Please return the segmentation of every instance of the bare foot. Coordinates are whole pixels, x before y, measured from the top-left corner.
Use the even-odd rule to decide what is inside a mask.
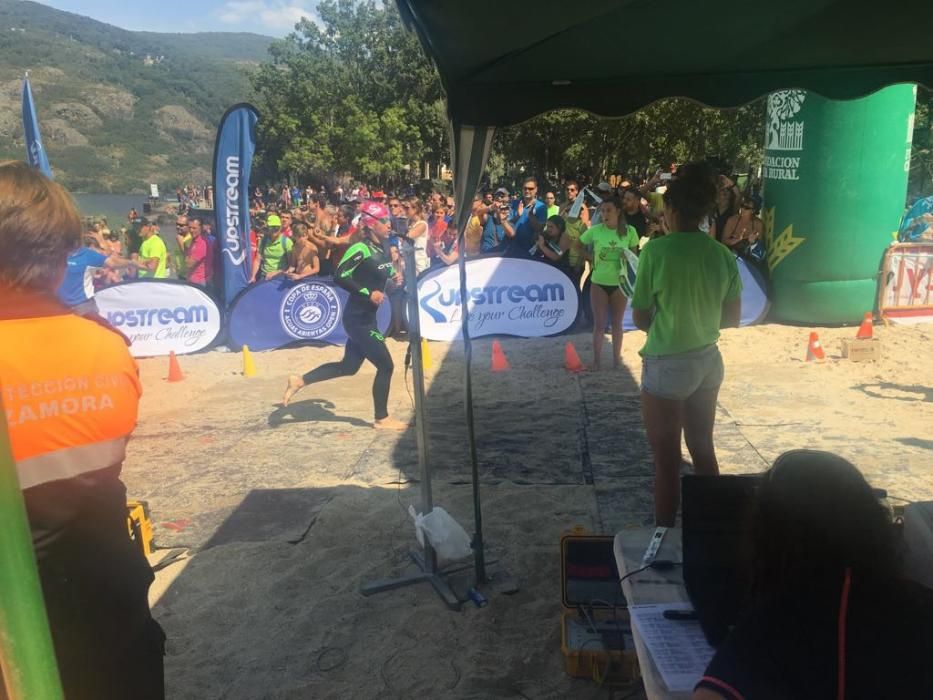
[[[289,376],[286,390],[283,396],[282,402],[283,406],[288,406],[290,400],[299,390],[305,386],[301,378],[296,375]]]
[[[388,417],[383,419],[375,420],[373,425],[374,429],[403,431],[411,427],[410,424]]]

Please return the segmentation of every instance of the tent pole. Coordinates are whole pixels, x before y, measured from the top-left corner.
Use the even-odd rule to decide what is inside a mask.
[[[412,361],[413,390],[416,423],[415,430],[420,476],[421,512],[427,514],[433,509],[433,499],[424,406],[425,388],[422,354],[416,268],[413,245],[408,241],[404,241],[401,252],[404,257],[406,289],[408,297],[409,351]],[[412,550],[409,555],[418,568],[418,572],[393,579],[383,579],[363,584],[360,589],[362,595],[366,596],[424,582],[430,582],[447,607],[453,610],[459,610],[462,604],[438,571],[436,553],[426,537],[423,551]]]
[[[460,292],[462,335],[465,354],[465,404],[467,429],[473,488],[474,523],[475,532],[472,544],[474,555],[476,584],[487,583],[484,547],[481,498],[479,486],[479,472],[475,433],[472,387],[472,342],[468,327],[469,319],[468,298],[466,282],[466,260],[463,228],[461,228],[458,250],[462,251],[458,257],[458,264]]]

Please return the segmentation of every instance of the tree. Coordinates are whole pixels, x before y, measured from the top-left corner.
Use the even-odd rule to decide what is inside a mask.
[[[258,153],[262,169],[320,178],[328,174],[345,172],[386,183],[400,178],[406,166],[427,158],[438,162],[447,151],[447,127],[442,109],[443,95],[437,73],[426,58],[415,35],[405,30],[394,4],[373,1],[326,0],[317,6],[320,25],[303,18],[292,34],[269,49],[273,60],[261,66],[252,83],[259,95],[262,115],[258,137]]]
[[[672,163],[715,157],[732,165],[734,169],[756,167],[762,160],[762,132],[764,121],[764,99],[734,110],[715,110],[681,98],[659,101],[632,115],[619,119],[602,119],[581,111],[561,110],[537,117],[521,125],[503,130],[496,143],[506,162],[518,164],[554,183],[568,177],[581,177],[586,180],[601,179],[615,173],[632,175],[644,174]]]
[[[933,91],[920,86],[918,88],[908,186],[908,204],[921,197],[930,196],[933,191]]]

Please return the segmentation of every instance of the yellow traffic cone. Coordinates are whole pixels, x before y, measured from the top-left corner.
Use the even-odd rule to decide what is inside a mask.
[[[254,377],[257,373],[255,365],[251,354],[248,345],[243,345],[242,349],[243,359],[243,375],[246,377]]]
[[[424,370],[431,369],[433,364],[426,339],[422,338],[421,343],[422,365]]]

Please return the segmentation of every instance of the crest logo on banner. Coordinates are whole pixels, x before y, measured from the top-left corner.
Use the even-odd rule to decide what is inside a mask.
[[[578,294],[570,278],[554,267],[535,261],[496,257],[467,260],[467,288],[470,330],[471,336],[506,335],[529,337],[556,335],[570,327],[575,320],[578,304]],[[422,336],[434,340],[449,340],[460,336],[462,329],[462,311],[458,268],[454,266],[429,272],[419,280],[419,298]]]
[[[290,335],[297,339],[314,340],[326,337],[337,327],[341,318],[341,305],[338,297],[331,286],[316,282],[306,282],[298,285],[290,290],[283,299],[280,312],[283,326]]]

